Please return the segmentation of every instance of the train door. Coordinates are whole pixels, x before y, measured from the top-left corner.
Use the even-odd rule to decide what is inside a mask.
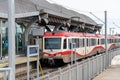
[[[83,56],[86,52],[86,48],[85,44],[86,46],[85,39],[86,38],[80,38],[79,40],[80,48],[79,46],[79,51]]]
[[[90,49],[90,39],[86,38],[86,47],[85,52],[86,50],[85,55],[86,55],[89,53]]]

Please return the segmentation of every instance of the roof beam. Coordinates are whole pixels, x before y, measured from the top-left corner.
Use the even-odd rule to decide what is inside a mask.
[[[15,14],[15,18],[23,18],[28,17],[35,16],[39,15],[39,11],[34,11],[36,12],[29,12],[25,13]],[[3,18],[8,18],[8,14],[4,13],[0,13],[0,17]]]
[[[16,13],[15,18],[23,18],[32,16],[36,16],[39,15],[39,11],[34,11],[36,12],[30,12],[17,14]]]
[[[2,13],[0,13],[0,17],[3,18],[8,18],[8,14]]]

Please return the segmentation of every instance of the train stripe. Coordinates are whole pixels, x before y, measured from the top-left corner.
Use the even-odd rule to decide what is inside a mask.
[[[71,50],[64,51],[62,52],[58,52],[53,54],[52,52],[52,54],[45,52],[43,52],[43,55],[46,54],[50,56],[51,57],[55,57],[55,56],[60,54],[61,55],[70,55],[71,53],[75,54],[75,52],[77,56],[79,56],[83,57],[91,55],[93,52],[98,50],[99,49],[103,50],[104,52],[105,50],[106,49],[102,46],[97,46],[93,48],[90,52],[85,54],[79,53],[75,51]],[[115,46],[115,44],[111,44],[108,50],[113,47]]]
[[[59,52],[52,54],[45,52],[43,52],[43,55],[46,54],[50,56],[51,57],[55,57],[55,56],[60,54],[63,55],[68,55],[72,53],[74,54],[75,53],[79,56],[86,56],[92,54],[92,52],[93,52],[97,49],[104,49],[104,47],[102,46],[96,46],[98,47],[94,47],[89,53],[85,54],[79,53],[72,50],[68,50],[63,52]]]

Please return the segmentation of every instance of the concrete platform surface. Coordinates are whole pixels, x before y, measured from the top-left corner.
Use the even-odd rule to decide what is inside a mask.
[[[111,66],[103,72],[91,80],[120,80],[120,65],[114,65],[112,66]]]
[[[115,56],[112,61],[111,64],[111,66],[100,74],[91,80],[120,80],[120,55],[116,56]]]

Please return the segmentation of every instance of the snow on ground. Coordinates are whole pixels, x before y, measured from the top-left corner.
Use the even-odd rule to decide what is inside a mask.
[[[111,65],[120,65],[120,55],[118,55],[114,57],[111,62]]]

